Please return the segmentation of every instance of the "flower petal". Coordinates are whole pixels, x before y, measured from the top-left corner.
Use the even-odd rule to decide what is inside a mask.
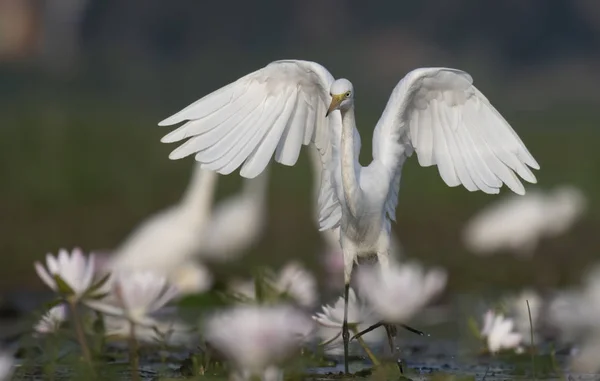
[[[55,282],[53,278],[51,277],[43,266],[40,262],[35,262],[34,265],[36,271],[41,280],[47,285],[54,291],[57,291],[57,287]]]
[[[111,316],[124,317],[126,314],[123,308],[118,307],[110,304],[103,301],[95,300],[87,300],[83,303],[90,308],[97,311]]]

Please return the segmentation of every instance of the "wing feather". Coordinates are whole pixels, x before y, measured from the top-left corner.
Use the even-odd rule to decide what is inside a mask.
[[[435,161],[438,166],[439,172],[443,180],[450,186],[456,186],[460,184],[453,161],[448,148],[447,141],[444,135],[443,126],[441,121],[437,102],[434,100],[430,103],[431,113],[431,127],[433,134],[433,152],[435,156]],[[428,125],[424,125],[420,128],[428,128]]]
[[[294,110],[294,114],[290,119],[278,146],[275,153],[275,159],[282,164],[291,166],[297,162],[302,145],[297,143],[304,140],[304,129],[308,110],[308,106],[300,93]]]
[[[329,90],[334,78],[324,67],[314,62],[294,60],[283,60],[273,62],[207,95],[158,124],[162,126],[187,122],[165,136],[161,142],[173,143],[188,139],[168,155],[172,159],[180,159],[193,154],[203,167],[226,175],[240,168],[240,175],[247,178],[254,178],[263,171],[273,156],[277,162],[290,166],[297,162],[302,145],[314,144],[318,152],[323,172],[318,207],[321,226],[337,226],[341,217],[339,171],[339,160],[334,144],[341,140],[341,117],[337,111],[326,118],[325,112],[331,100]]]
[[[254,178],[264,170],[268,164],[279,142],[283,135],[285,127],[289,122],[295,107],[297,96],[297,90],[294,89],[291,93],[286,94],[285,106],[280,114],[264,138],[256,147],[251,155],[247,159],[241,169],[240,173],[243,177]]]
[[[274,98],[269,98],[265,107],[266,112],[261,119],[257,122],[257,126],[253,135],[249,140],[240,142],[241,149],[236,152],[232,149],[233,157],[229,160],[220,159],[207,165],[207,168],[218,172],[224,175],[229,174],[238,168],[244,161],[248,159],[261,142],[283,111],[286,104],[285,94],[282,93]]]
[[[440,176],[448,186],[462,185],[470,191],[480,190],[490,194],[496,194],[504,183],[515,193],[523,194],[525,190],[518,176],[529,183],[535,183],[536,179],[530,168],[539,169],[539,165],[513,129],[480,91],[473,86],[471,76],[460,70],[444,68],[424,68],[414,70],[408,74],[397,84],[375,129],[373,141],[373,158],[381,163],[393,174],[415,150],[421,166],[437,165]],[[395,207],[391,200],[397,197],[396,176],[393,176],[386,206],[388,214],[392,213],[391,208]]]
[[[264,98],[257,109],[256,109],[228,135],[211,146],[210,145],[195,155],[195,160],[204,163],[210,163],[228,154],[233,155],[232,151],[235,151],[235,147],[241,148],[241,144],[249,139],[257,130],[247,128],[248,125],[255,125],[264,113]],[[202,139],[202,136],[198,136],[190,139]]]

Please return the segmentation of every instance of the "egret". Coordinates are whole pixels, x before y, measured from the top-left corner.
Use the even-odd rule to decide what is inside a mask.
[[[209,274],[204,267],[194,262],[194,258],[198,255],[202,246],[202,233],[208,224],[218,177],[218,173],[208,170],[202,169],[200,165],[195,164],[190,181],[181,200],[176,204],[151,216],[138,225],[117,249],[116,247],[105,269],[111,271],[124,269],[149,270],[163,274],[176,284],[183,287],[201,290],[209,286],[208,282]],[[180,279],[184,280],[185,285],[177,283]],[[198,283],[196,288],[193,283]]]
[[[373,160],[366,168],[359,164],[360,138],[355,121],[353,84],[347,79],[335,79],[326,68],[316,62],[280,59],[209,94],[159,123],[164,126],[187,122],[163,137],[161,142],[172,143],[189,139],[170,153],[169,159],[177,160],[193,154],[202,167],[226,175],[239,168],[241,177],[253,178],[262,172],[274,154],[275,161],[288,166],[296,164],[302,145],[313,144],[319,152],[323,171],[318,201],[320,230],[339,228],[340,242],[344,256],[345,296],[347,300],[352,267],[358,256],[376,256],[381,266],[388,266],[391,224],[395,217],[402,168],[407,158],[415,152],[422,167],[436,165],[444,182],[451,187],[462,185],[470,191],[480,190],[489,194],[497,194],[504,183],[515,193],[524,194],[525,190],[517,175],[533,184],[537,179],[528,167],[539,169],[538,164],[513,129],[472,82],[471,76],[464,71],[447,68],[419,68],[408,73],[396,86],[374,130],[373,139]],[[346,374],[348,370],[347,354],[349,335],[346,323],[343,329]]]
[[[217,203],[212,210],[210,219],[202,234],[202,245],[199,256],[204,260],[224,262],[233,260],[243,254],[260,239],[266,227],[267,213],[268,169],[255,178],[244,182],[241,191]]]
[[[165,274],[184,291],[201,291],[209,286],[210,276],[206,269],[195,260],[199,259],[220,260],[229,260],[256,241],[264,229],[266,188],[268,181],[268,174],[266,170],[259,176],[244,182],[242,191],[220,202],[213,207],[214,196],[219,175],[213,171],[201,168],[200,164],[196,162],[186,191],[179,203],[155,214],[140,224],[114,252],[106,267],[113,270],[127,268],[151,270]]]
[[[586,196],[577,188],[571,185],[562,185],[548,191],[533,190],[523,197],[513,195],[499,200],[483,209],[470,219],[463,230],[463,240],[468,250],[481,255],[489,255],[504,249],[522,257],[529,257],[535,252],[543,238],[555,237],[566,233],[584,213],[587,203]]]

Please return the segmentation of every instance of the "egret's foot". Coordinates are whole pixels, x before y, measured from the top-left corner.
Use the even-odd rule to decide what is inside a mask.
[[[392,325],[388,325],[382,322],[379,322],[354,335],[350,340],[363,336],[363,335],[372,331],[382,326],[394,327],[393,328],[395,331],[396,327]],[[424,336],[425,334],[424,332],[411,327],[404,324],[398,324],[402,327],[409,331],[419,335]]]
[[[424,332],[416,329],[404,324],[399,324],[400,326],[409,331],[419,335],[422,336],[426,335],[425,334]]]

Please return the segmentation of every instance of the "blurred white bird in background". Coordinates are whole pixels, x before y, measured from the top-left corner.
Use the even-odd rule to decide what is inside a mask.
[[[183,292],[201,292],[211,285],[212,280],[208,270],[198,261],[203,259],[216,260],[230,260],[236,255],[241,255],[244,249],[256,241],[264,229],[266,188],[268,177],[267,171],[255,179],[246,180],[241,193],[230,197],[220,202],[212,209],[218,176],[214,171],[202,169],[200,165],[196,164],[184,195],[179,203],[152,216],[137,227],[113,254],[105,269],[110,271],[126,269],[139,270],[150,270],[164,275]]]
[[[247,250],[258,242],[266,227],[267,213],[268,177],[268,169],[255,178],[244,181],[242,191],[217,203],[211,213],[210,219],[204,230],[200,253],[200,257],[204,260],[223,262],[235,259],[246,253]]]
[[[587,202],[585,197],[580,190],[570,185],[563,185],[546,192],[535,190],[522,197],[510,196],[497,201],[486,207],[469,220],[463,231],[463,240],[467,248],[472,252],[483,255],[489,255],[501,250],[507,250],[519,256],[532,256],[542,238],[553,237],[563,234],[570,228],[584,212]]]
[[[354,87],[347,79],[336,79],[322,66],[314,62],[294,60],[284,60],[274,62],[237,80],[206,96],[159,123],[162,127],[188,121],[162,138],[162,142],[171,143],[190,138],[170,154],[170,159],[180,159],[193,154],[202,167],[226,175],[241,167],[240,175],[251,179],[265,170],[273,154],[277,162],[290,166],[296,164],[302,145],[314,144],[320,153],[323,172],[318,200],[320,231],[340,227],[340,242],[344,254],[345,296],[347,301],[352,267],[358,256],[370,256],[376,253],[382,267],[389,263],[391,223],[395,218],[402,167],[415,150],[421,166],[436,165],[443,180],[450,186],[464,185],[469,191],[481,190],[490,194],[497,194],[504,183],[519,195],[526,191],[516,175],[533,184],[537,180],[528,167],[539,169],[538,165],[516,133],[480,91],[473,86],[471,76],[463,71],[445,68],[422,68],[411,71],[395,87],[384,111],[374,130],[373,141],[373,160],[366,168],[359,164],[360,140],[354,117]],[[345,370],[348,374],[347,352],[349,333],[344,323]]]
[[[214,171],[201,169],[199,165],[195,165],[191,179],[181,201],[177,204],[155,214],[140,224],[114,252],[107,266],[107,270],[114,271],[120,271],[124,269],[135,270],[149,270],[168,277],[175,285],[179,286],[177,281],[180,277],[178,272],[184,268],[195,268],[200,276],[208,273],[202,266],[193,262],[194,258],[199,254],[202,243],[202,234],[208,223],[218,176]]]

